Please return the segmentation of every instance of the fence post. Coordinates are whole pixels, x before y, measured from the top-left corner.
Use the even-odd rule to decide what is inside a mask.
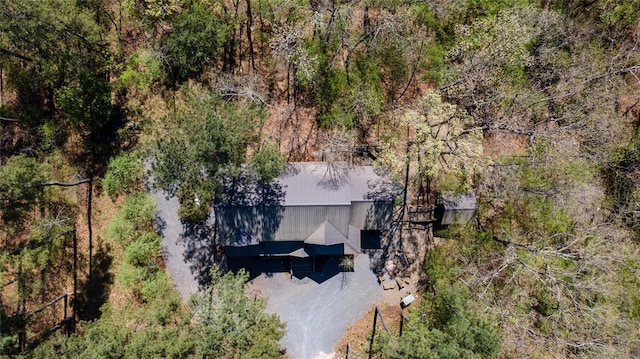
[[[77,236],[76,227],[74,224],[73,235],[73,273],[74,271],[73,278],[73,297],[72,301],[73,311],[73,319],[75,323],[76,318],[77,306],[78,301],[77,300],[77,286],[78,278],[77,274],[78,268],[78,259]]]
[[[376,326],[378,313],[378,309],[376,305],[374,313],[373,325],[372,334],[370,341],[370,345],[368,358],[371,359],[372,357],[372,349],[376,331]]]

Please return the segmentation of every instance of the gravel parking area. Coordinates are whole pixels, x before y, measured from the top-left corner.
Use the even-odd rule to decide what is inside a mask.
[[[252,293],[259,293],[268,299],[268,310],[279,315],[281,319],[287,323],[287,333],[281,343],[291,359],[312,359],[323,358],[334,351],[335,347],[349,325],[355,323],[375,303],[383,300],[383,291],[370,267],[370,258],[365,254],[360,254],[355,259],[355,271],[338,274],[320,283],[307,278],[301,280],[293,279],[286,273],[279,273],[268,276],[263,274],[253,279],[250,283]]]

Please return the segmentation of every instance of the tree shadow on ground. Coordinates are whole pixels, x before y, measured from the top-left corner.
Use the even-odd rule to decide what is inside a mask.
[[[166,220],[159,215],[154,216],[154,220],[156,231],[159,235],[162,235],[163,231],[166,229],[167,225],[167,224]]]
[[[137,141],[137,135],[135,129],[125,127],[127,120],[127,115],[125,110],[120,104],[114,104],[109,109],[109,113],[102,123],[95,123],[88,125],[90,127],[84,129],[85,134],[82,138],[82,142],[78,143],[73,149],[64,152],[69,156],[71,163],[82,163],[87,170],[86,175],[93,177],[102,177],[106,171],[108,160],[120,151],[134,146]]]
[[[406,228],[405,223],[394,214],[394,219],[389,229],[382,232],[380,243],[380,249],[369,249],[365,250],[370,259],[370,269],[377,275],[382,275],[387,274],[392,277],[403,277],[409,275],[413,262],[409,260],[405,251],[405,245],[411,242],[410,248],[415,247],[415,237],[410,229]]]
[[[91,276],[84,281],[79,283],[77,297],[74,301],[74,305],[78,319],[88,321],[96,319],[101,316],[101,306],[107,302],[110,292],[110,288],[113,283],[113,276],[109,271],[111,267],[113,260],[109,247],[104,245],[100,244],[93,256],[93,267],[91,272]]]
[[[191,271],[199,285],[201,287],[211,282],[210,269],[213,264],[219,261],[219,257],[216,251],[215,239],[214,237],[215,231],[212,215],[208,220],[202,223],[190,223],[182,220],[183,230],[178,241],[183,244],[185,249],[184,254],[185,260],[190,266]]]

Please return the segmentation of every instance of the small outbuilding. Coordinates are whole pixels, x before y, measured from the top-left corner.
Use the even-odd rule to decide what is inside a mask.
[[[442,192],[437,195],[435,215],[439,225],[443,227],[456,223],[467,223],[471,221],[477,216],[478,206],[477,200],[473,192],[462,193],[452,192]]]

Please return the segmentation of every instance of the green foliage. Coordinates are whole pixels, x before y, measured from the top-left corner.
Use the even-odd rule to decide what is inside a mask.
[[[45,182],[47,175],[37,160],[23,155],[17,155],[9,158],[5,165],[0,168],[0,210],[2,213],[2,221],[6,224],[18,224],[23,222],[28,211],[32,210],[34,206],[43,194],[43,187],[39,185]]]
[[[118,86],[124,89],[148,89],[162,78],[163,74],[162,65],[156,54],[148,50],[144,50],[135,53],[128,58],[126,62],[125,67],[117,81]]]
[[[173,312],[175,312],[180,304],[179,300],[169,301],[164,301],[160,300],[170,292],[174,291],[172,279],[165,274],[159,274],[154,276],[150,276],[142,282],[140,290],[142,296],[142,300],[147,303],[153,303],[155,300],[161,306],[154,310],[152,319],[156,322],[163,324],[167,324]]]
[[[530,61],[530,44],[536,37],[535,26],[540,19],[537,15],[538,10],[534,8],[517,6],[503,9],[494,16],[484,18],[467,27],[459,30],[459,41],[448,56],[454,57],[463,55],[469,51],[474,52],[485,60],[496,61],[490,65],[493,71],[506,71],[526,66]],[[486,55],[500,56],[495,59],[484,59],[485,51],[490,53]]]
[[[122,207],[114,216],[108,226],[106,234],[108,238],[126,247],[127,245],[146,233],[153,230],[153,222],[156,212],[155,204],[151,196],[142,192],[136,192],[126,197]]]
[[[0,338],[0,353],[3,353],[14,352],[18,350],[18,341],[17,334],[13,334],[15,335],[2,335]],[[6,319],[5,319],[3,314],[1,315],[3,315],[2,319],[3,323],[6,323]]]
[[[334,127],[340,127],[351,128],[354,124],[354,120],[353,115],[345,111],[344,97],[348,94],[346,73],[343,70],[334,68],[330,63],[326,56],[321,56],[318,62],[318,80],[316,86],[316,101],[318,109],[320,113],[319,118],[321,126],[329,128]]]
[[[182,0],[143,0],[144,15],[154,19],[162,20],[167,18],[179,11]]]
[[[480,132],[475,130],[465,130],[472,118],[463,110],[443,99],[442,94],[436,91],[428,91],[412,106],[406,109],[399,115],[389,131],[387,137],[382,139],[380,145],[381,149],[377,162],[391,169],[393,173],[397,175],[403,173],[407,155],[402,151],[407,151],[405,144],[407,131],[410,135],[411,146],[407,149],[411,168],[416,168],[412,179],[417,183],[427,180],[437,180],[443,177],[443,182],[453,178],[459,180],[459,185],[456,190],[468,191],[476,177],[484,171],[485,163],[482,153],[482,137]],[[446,160],[447,166],[442,168],[439,163]]]
[[[59,146],[64,143],[65,137],[65,131],[59,122],[52,120],[47,120],[40,126],[40,130],[42,137],[42,146],[43,150],[49,150],[55,147]]]
[[[602,22],[614,30],[631,31],[636,27],[640,18],[638,14],[640,14],[640,2],[636,1],[616,1],[600,0],[602,1],[597,1],[598,5],[596,5],[600,13],[599,15]]]
[[[58,111],[63,111],[62,117],[67,119],[79,130],[97,131],[108,120],[110,109],[110,92],[109,83],[105,80],[104,71],[109,61],[109,51],[103,42],[104,28],[96,22],[96,15],[91,8],[81,6],[76,0],[64,0],[40,1],[36,0],[14,1],[3,0],[0,5],[0,47],[7,50],[4,54],[10,54],[4,64],[8,67],[7,80],[14,90],[17,98],[15,109],[26,114],[27,120],[33,123],[39,123],[44,119],[54,119],[59,120]]]
[[[142,281],[146,279],[148,275],[146,268],[140,267],[135,266],[128,263],[124,263],[121,267],[116,276],[117,282],[118,283],[128,290],[131,290],[135,299],[142,302],[141,297],[140,288]]]
[[[179,326],[145,325],[137,329],[126,324],[117,314],[107,310],[101,319],[85,324],[83,333],[75,334],[70,337],[60,334],[56,335],[46,343],[27,355],[27,358],[75,358],[79,357],[88,358],[137,358],[148,357],[181,358],[189,357],[192,352],[193,343],[186,328]]]
[[[124,255],[124,261],[117,275],[118,281],[126,288],[132,290],[135,298],[144,303],[152,302],[160,293],[161,289],[168,290],[167,286],[162,286],[163,283],[169,280],[165,273],[160,271],[162,261],[159,255],[161,237],[150,229],[142,230],[134,231],[137,237],[129,243],[125,244]]]
[[[73,200],[64,196],[59,189],[42,186],[53,176],[59,176],[65,172],[65,168],[58,163],[55,154],[42,161],[22,155],[8,157],[6,165],[0,166],[0,236],[3,248],[0,255],[0,278],[3,288],[0,298],[0,356],[16,354],[22,349],[17,346],[17,333],[26,326],[27,330],[35,331],[26,319],[22,308],[37,308],[43,304],[43,297],[55,291],[58,296],[60,286],[68,284],[65,280],[70,272],[71,264],[66,260],[75,226],[77,208]]]
[[[146,233],[138,239],[127,246],[124,253],[126,262],[138,267],[143,267],[152,265],[155,259],[158,255],[158,250],[161,238],[157,235],[153,233]]]
[[[640,209],[640,186],[637,180],[640,170],[640,142],[636,133],[635,137],[629,145],[622,146],[618,146],[609,157],[602,169],[603,177],[608,199],[617,213],[618,218],[630,228],[634,229],[636,232],[640,232],[640,220],[636,214]]]
[[[57,93],[57,100],[59,108],[67,117],[74,126],[83,131],[87,131],[90,133],[98,132],[110,119],[112,109],[111,104],[111,86],[109,82],[97,76],[85,73],[81,73],[77,82],[69,84],[60,88]]]
[[[618,304],[620,311],[627,313],[630,319],[636,320],[640,320],[640,264],[635,259],[628,259],[618,265],[621,267],[619,268],[620,278],[622,282],[622,296],[621,300]]]
[[[191,184],[189,183],[183,183],[179,188],[177,192],[177,197],[180,204],[180,207],[178,211],[178,216],[184,221],[191,223],[203,223],[208,218],[211,207],[212,200],[211,195],[203,191],[195,192]]]
[[[286,165],[286,157],[280,150],[276,143],[268,142],[254,153],[251,159],[251,165],[260,179],[266,182],[270,182],[282,174]]]
[[[219,61],[219,53],[228,39],[231,30],[229,24],[223,21],[223,13],[219,3],[207,0],[199,0],[191,2],[171,20],[172,31],[162,40],[162,44],[166,49],[170,64],[170,74],[176,81],[181,81],[198,76],[208,67],[215,66]]]
[[[204,357],[229,358],[273,359],[280,357],[278,340],[283,336],[283,326],[275,315],[266,313],[264,300],[247,297],[245,293],[247,276],[243,274],[236,276],[230,273],[222,275],[215,271],[211,274],[215,282],[204,291],[196,293],[191,302],[192,312],[185,311],[172,288],[172,284],[167,275],[158,275],[144,282],[141,291],[146,303],[145,307],[129,306],[118,311],[106,306],[100,319],[83,325],[83,332],[70,336],[57,335],[26,356],[30,358],[49,358],[53,357],[70,358],[80,357],[97,358],[161,357],[166,358],[200,358]]]
[[[184,88],[185,103],[176,116],[175,122],[168,118],[166,130],[171,136],[158,135],[152,168],[155,177],[154,186],[161,188],[171,195],[175,195],[179,187],[188,183],[194,192],[200,196],[203,204],[212,196],[221,172],[225,168],[237,168],[246,161],[247,143],[257,140],[256,129],[257,125],[264,115],[263,109],[253,104],[240,105],[225,102],[214,93],[202,88]]]
[[[345,255],[340,259],[339,266],[341,270],[349,272],[354,270],[355,262],[354,256],[352,255]]]
[[[266,304],[264,300],[246,296],[246,283],[248,276],[247,272],[241,271],[236,275],[229,273],[223,275],[213,266],[211,272],[212,280],[211,285],[205,291],[195,294],[192,300],[192,310],[198,315],[194,328],[199,351],[203,356],[214,356],[226,358],[268,359],[280,357],[280,347],[278,342],[284,333],[284,326],[275,314],[269,314],[265,313]]]
[[[444,69],[446,59],[447,51],[443,45],[439,43],[435,42],[434,43],[430,43],[425,46],[423,62],[423,66],[427,69],[424,76],[425,80],[430,81],[437,83],[442,79],[442,73]]]
[[[107,171],[102,181],[102,187],[112,199],[119,194],[127,193],[128,194],[135,190],[143,174],[142,160],[132,153],[123,153],[109,160]]]
[[[468,0],[464,2],[464,10],[469,19],[473,19],[488,16],[494,16],[507,9],[518,6],[527,5],[532,1],[528,0]]]
[[[402,336],[398,338],[385,338],[381,341],[379,349],[383,358],[494,358],[499,355],[501,344],[501,336],[497,330],[479,317],[469,306],[470,297],[468,291],[458,283],[450,283],[450,278],[456,277],[449,273],[456,264],[447,257],[445,252],[437,248],[429,251],[426,270],[429,282],[430,291],[424,294],[418,308],[410,313],[409,320],[410,325],[406,325]]]
[[[36,299],[26,305],[32,307],[49,294],[65,268],[71,224],[77,222],[74,200],[82,200],[84,193],[37,186],[41,181],[65,179],[104,168],[103,157],[76,149],[79,140],[111,145],[118,130],[119,105],[129,100],[133,105],[122,113],[140,116],[134,127],[142,140],[157,139],[152,157],[157,186],[180,198],[180,217],[197,222],[206,218],[221,174],[234,173],[248,160],[252,170],[267,181],[277,176],[286,157],[272,143],[261,147],[259,130],[272,131],[276,127],[261,127],[268,113],[278,120],[284,106],[292,105],[288,124],[316,115],[317,126],[354,133],[354,141],[379,144],[379,159],[403,177],[407,156],[407,129],[414,144],[409,150],[411,186],[428,180],[440,190],[463,191],[473,186],[482,200],[480,221],[487,232],[453,226],[440,235],[450,238],[427,258],[429,292],[414,314],[417,330],[407,329],[402,339],[387,338],[379,353],[391,357],[454,357],[495,356],[496,338],[484,320],[492,319],[506,333],[502,357],[630,357],[639,351],[638,256],[640,154],[636,137],[636,97],[638,1],[594,1],[466,0],[423,2],[388,0],[294,3],[284,0],[250,2],[159,0],[0,0],[0,61],[4,82],[0,115],[21,120],[0,124],[0,189],[1,284],[17,276],[17,296]],[[161,263],[152,202],[137,193],[129,196],[110,224],[106,236],[122,245],[123,262],[112,268],[130,299],[127,310],[104,311],[104,319],[84,326],[86,331],[67,340],[60,336],[37,351],[40,357],[164,357],[242,356],[247,353],[229,348],[261,348],[262,333],[237,320],[247,313],[218,313],[210,328],[183,311]],[[140,178],[140,160],[126,154],[113,158],[102,184],[109,196],[132,192]],[[244,97],[225,97],[199,85],[198,80],[212,84],[219,71],[261,77],[247,89],[264,92],[259,106]],[[59,161],[45,166],[19,153],[35,157],[60,146],[79,166],[63,173]],[[3,297],[0,350],[16,347],[15,335],[7,335],[7,297]],[[491,165],[485,158],[507,154],[520,157]],[[229,312],[249,304],[239,301],[223,304],[215,304]],[[277,356],[272,338],[265,335],[268,355]],[[187,80],[190,87],[177,92],[173,86]],[[247,29],[253,31],[253,50],[248,49]],[[147,130],[161,122],[165,127],[150,135]],[[311,134],[307,151],[318,146]],[[239,334],[228,339],[220,328]],[[282,99],[292,90],[293,105]]]

